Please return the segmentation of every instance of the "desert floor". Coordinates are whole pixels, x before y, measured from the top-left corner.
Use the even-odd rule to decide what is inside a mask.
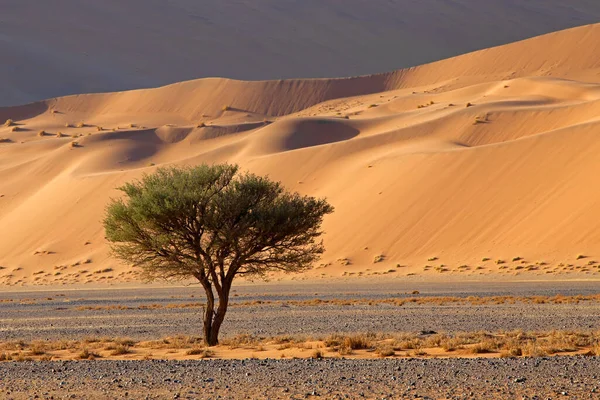
[[[459,298],[501,296],[513,297],[594,295],[599,292],[600,283],[595,281],[535,282],[413,282],[358,282],[345,284],[323,283],[274,284],[239,286],[233,289],[230,306],[222,331],[224,337],[245,334],[267,337],[282,335],[307,335],[367,332],[411,332],[423,330],[442,332],[463,332],[513,330],[536,331],[590,329],[600,326],[600,301],[585,301],[564,304],[525,302],[497,304],[458,304],[447,301],[430,304],[367,304],[363,300],[455,297]],[[142,341],[177,335],[201,335],[201,304],[204,300],[201,288],[197,286],[190,287],[59,290],[0,293],[0,335],[4,340],[61,339],[83,339],[89,337],[126,337]],[[360,300],[360,304],[344,305],[344,300]]]
[[[207,359],[188,354],[189,347],[163,349],[158,347],[144,353],[136,347],[126,354],[110,357],[106,351],[94,361],[78,360],[82,347],[60,351],[54,354],[59,361],[5,362],[0,364],[0,398],[126,398],[346,398],[419,398],[452,399],[475,398],[595,398],[600,375],[597,357],[579,355],[499,358],[499,354],[477,354],[464,350],[450,354],[427,349],[425,353],[399,352],[394,356],[376,360],[377,354],[358,351],[344,357],[318,344],[318,340],[336,333],[351,334],[362,332],[420,334],[430,331],[452,335],[468,332],[545,331],[572,332],[593,332],[600,323],[600,301],[597,297],[598,282],[589,281],[525,282],[410,283],[360,282],[344,285],[315,283],[290,285],[278,284],[237,286],[223,330],[222,342]],[[150,341],[165,338],[190,338],[200,334],[201,294],[198,287],[147,288],[19,291],[0,294],[0,334],[2,345],[10,343],[73,341],[78,346],[89,345],[92,352],[110,338],[125,341]],[[233,342],[244,335],[255,338],[292,336],[306,340],[301,348],[274,347]],[[312,359],[316,350],[322,350],[324,359]],[[406,301],[396,304],[387,302],[391,299]]]
[[[0,396],[7,399],[50,398],[99,399],[133,398],[148,399],[217,399],[245,398],[250,399],[436,399],[598,399],[598,358],[560,357],[556,358],[522,359],[337,360],[331,359],[263,360],[103,361],[24,363],[3,364],[0,370]]]

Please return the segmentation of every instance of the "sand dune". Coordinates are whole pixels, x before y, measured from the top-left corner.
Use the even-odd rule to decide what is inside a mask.
[[[0,0],[2,31],[0,35],[0,77],[0,106],[22,104],[47,98],[77,93],[105,92],[156,86],[200,77],[222,76],[245,80],[348,76],[388,71],[420,64],[567,28],[597,22],[600,17],[600,3],[589,0],[530,0],[526,1],[432,0],[417,1],[391,0],[374,4],[365,0],[325,1],[240,0],[232,2],[209,0],[175,0],[167,2],[159,0],[105,0],[101,2],[74,0],[43,2],[32,0]]]
[[[247,82],[215,78],[184,82],[160,88],[117,93],[68,96],[18,107],[0,108],[0,120],[13,119],[17,128],[0,126],[0,190],[0,285],[119,282],[135,279],[129,269],[109,258],[100,221],[108,198],[118,195],[117,186],[163,165],[229,161],[281,181],[290,189],[328,198],[337,210],[325,221],[327,251],[322,264],[308,277],[335,277],[386,273],[439,280],[442,273],[474,277],[490,273],[539,279],[569,274],[592,277],[599,272],[594,257],[600,258],[600,188],[597,184],[600,148],[600,24],[562,31],[413,68],[377,75],[352,78]]]

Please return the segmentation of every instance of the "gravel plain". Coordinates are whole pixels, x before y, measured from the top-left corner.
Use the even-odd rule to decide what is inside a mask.
[[[428,399],[600,399],[600,358],[579,357],[520,358],[514,359],[457,358],[361,360],[338,359],[135,361],[85,361],[11,362],[0,363],[0,399],[54,398],[105,399],[123,398],[292,399],[316,398]],[[600,287],[594,282],[421,284],[378,283],[277,285],[254,285],[237,287],[232,303],[274,299],[283,303],[231,306],[223,330],[224,336],[246,333],[261,336],[288,334],[324,335],[335,332],[388,332],[430,330],[441,332],[574,329],[588,330],[600,328],[600,302],[583,302],[576,304],[423,305],[339,305],[293,306],[284,304],[289,300],[409,297],[415,289],[421,296],[570,295],[599,293]],[[0,295],[0,340],[76,339],[92,336],[152,339],[179,334],[200,335],[200,308],[164,308],[168,305],[202,301],[198,287],[145,288],[136,289],[76,290],[20,292],[5,292]],[[81,310],[87,306],[129,306],[136,309]],[[160,309],[140,309],[136,306],[160,304]]]
[[[4,363],[0,369],[0,398],[9,400],[37,398],[56,399],[260,399],[450,399],[599,399],[600,376],[599,359],[595,357],[555,357],[530,359],[473,359],[325,360],[302,359],[292,360],[215,360],[187,361],[88,361]]]
[[[594,282],[532,283],[512,283],[502,284],[477,283],[451,284],[413,284],[409,286],[394,283],[333,285],[316,284],[239,286],[234,293],[222,332],[225,337],[243,333],[266,337],[281,335],[324,335],[332,333],[383,332],[413,332],[423,330],[446,332],[521,330],[551,330],[594,329],[600,326],[600,302],[582,302],[578,304],[511,304],[467,306],[454,304],[440,305],[339,305],[297,306],[285,304],[286,301],[320,299],[367,299],[412,297],[412,291],[419,290],[419,296],[496,296],[596,294],[600,292],[600,285]],[[91,336],[102,337],[128,337],[139,341],[175,335],[199,335],[201,331],[201,308],[165,308],[172,305],[202,302],[202,293],[198,287],[172,287],[164,288],[7,292],[0,294],[0,340],[65,339],[79,339]],[[276,300],[276,304],[257,304],[238,307],[236,303],[261,301]],[[98,306],[131,307],[135,309],[81,309]],[[138,306],[159,305],[159,309],[137,309]]]

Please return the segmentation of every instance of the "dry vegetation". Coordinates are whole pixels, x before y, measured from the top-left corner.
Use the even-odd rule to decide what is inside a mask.
[[[512,331],[493,333],[484,332],[449,334],[427,332],[386,334],[382,333],[336,334],[320,338],[283,336],[267,338],[261,338],[245,334],[225,339],[218,346],[206,347],[200,337],[178,336],[151,341],[137,341],[129,339],[88,338],[83,340],[37,341],[28,342],[22,341],[0,342],[0,361],[55,360],[73,359],[84,360],[120,358],[140,359],[183,358],[256,358],[259,353],[264,358],[277,356],[281,358],[310,358],[340,357],[361,358],[392,357],[472,357],[476,356],[509,357],[535,357],[557,355],[578,355],[600,356],[600,331],[564,331],[534,332]]]
[[[463,305],[467,306],[474,305],[496,305],[521,303],[526,304],[577,304],[581,302],[600,302],[600,293],[591,295],[580,295],[566,296],[562,295],[550,296],[494,296],[480,297],[476,296],[460,297],[437,297],[433,296],[429,297],[424,296],[414,297],[402,297],[375,299],[323,299],[299,300],[257,300],[231,303],[230,307],[243,307],[265,305],[312,306],[334,305],[339,306],[351,306],[366,305],[373,306],[382,305],[401,306],[413,304],[418,305]],[[95,310],[132,310],[197,308],[203,306],[199,301],[190,303],[150,304],[135,306],[110,305],[96,306],[80,306],[75,309],[80,311]],[[99,270],[95,273],[110,272],[109,270]],[[419,294],[416,290],[415,294]]]

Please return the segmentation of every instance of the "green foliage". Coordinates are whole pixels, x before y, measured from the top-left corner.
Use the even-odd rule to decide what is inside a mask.
[[[318,259],[323,250],[322,242],[317,240],[321,234],[320,227],[324,215],[332,212],[333,208],[324,200],[285,192],[281,184],[249,173],[239,173],[237,165],[202,165],[190,168],[160,168],[153,174],[119,188],[126,195],[124,199],[112,200],[107,209],[104,226],[113,251],[118,257],[143,269],[147,278],[187,278],[193,276],[199,279],[219,280],[239,274],[262,275],[271,270],[294,272],[305,270]]]
[[[211,166],[203,165],[190,168],[160,168],[153,174],[119,188],[125,194],[124,198],[111,201],[107,208],[104,224],[107,238],[115,255],[125,261],[142,268],[147,279],[182,279],[194,277],[203,285],[207,300],[204,315],[204,341],[211,346],[218,344],[218,334],[226,312],[233,279],[238,275],[263,276],[270,271],[299,272],[310,268],[324,250],[322,242],[318,240],[321,234],[321,224],[324,216],[334,210],[325,200],[286,192],[280,183],[248,173],[238,173],[238,166],[224,164]],[[219,305],[215,304],[215,290]]]

